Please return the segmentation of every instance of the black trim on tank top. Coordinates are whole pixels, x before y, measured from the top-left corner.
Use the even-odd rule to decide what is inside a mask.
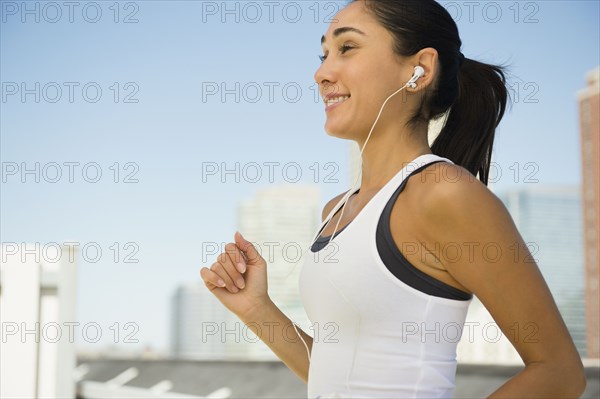
[[[435,163],[446,162],[441,160],[429,163],[420,167],[408,175],[394,193],[386,205],[377,225],[376,242],[378,251],[387,268],[398,278],[408,285],[427,294],[450,299],[463,300],[467,300],[471,299],[473,295],[456,288],[441,281],[429,275],[417,268],[408,261],[401,252],[395,243],[391,234],[390,221],[393,206],[411,176],[418,173],[427,167]]]
[[[430,295],[451,299],[460,300],[468,300],[472,298],[473,294],[468,293],[445,283],[429,275],[417,268],[408,261],[401,252],[395,243],[391,234],[390,224],[391,212],[394,204],[411,176],[418,173],[432,164],[446,161],[441,160],[431,162],[418,168],[407,176],[393,194],[386,205],[380,217],[376,231],[376,242],[377,250],[383,262],[389,271],[397,278],[413,288]],[[311,247],[311,252],[317,252],[326,246],[330,239],[331,235],[323,237],[318,237]],[[336,232],[334,238],[344,230],[351,222]],[[319,232],[319,234],[325,229],[324,225]],[[341,210],[341,207],[332,217]]]
[[[311,252],[315,253],[319,251],[325,247],[329,241],[331,237],[331,235],[327,235],[329,236],[320,236],[317,238],[311,247]],[[334,238],[338,236],[349,224],[348,224],[336,232],[335,233]],[[320,230],[318,234],[320,235],[326,226],[326,223]],[[330,218],[332,219],[341,209],[341,208],[336,211],[336,213]]]

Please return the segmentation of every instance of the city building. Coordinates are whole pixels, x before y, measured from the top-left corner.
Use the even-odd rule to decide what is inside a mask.
[[[600,358],[600,329],[599,325],[600,303],[599,287],[600,273],[600,173],[600,66],[587,73],[587,87],[578,92],[581,147],[582,169],[582,182],[581,191],[582,195],[585,266],[585,289],[587,332],[587,353],[590,358]]]
[[[583,231],[582,227],[580,187],[570,185],[558,185],[546,186],[539,183],[528,187],[507,190],[498,195],[510,213],[518,229],[549,287],[561,314],[582,357],[587,357],[584,280]]]
[[[245,356],[245,347],[239,343],[241,336],[241,327],[238,321],[203,284],[189,284],[179,286],[172,297],[171,301],[171,353],[173,357],[184,359],[199,359],[203,360],[218,359],[227,359]]]
[[[0,324],[2,328],[2,339],[0,343],[0,398],[32,398],[36,397],[51,398],[75,398],[75,383],[73,376],[76,362],[75,347],[75,336],[81,333],[82,326],[76,321],[77,263],[77,247],[68,245],[32,243],[3,242],[0,247]]]
[[[321,210],[320,205],[320,193],[317,186],[298,184],[284,184],[277,186],[261,189],[253,198],[242,201],[238,208],[238,221],[239,229],[249,241],[252,241],[268,264],[268,277],[269,295],[275,304],[297,325],[311,335],[310,322],[301,303],[298,284],[301,267],[300,258],[310,243],[319,226]],[[276,359],[276,355],[260,340],[259,342],[248,346],[250,358],[265,358]]]

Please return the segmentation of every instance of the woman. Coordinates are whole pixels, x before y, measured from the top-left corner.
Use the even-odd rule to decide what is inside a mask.
[[[446,10],[433,0],[374,1],[354,0],[337,14],[322,40],[324,61],[314,76],[326,104],[326,133],[357,142],[362,150],[361,187],[336,196],[323,209],[320,237],[310,249],[316,255],[335,238],[337,260],[326,262],[327,256],[305,258],[300,281],[302,300],[314,327],[334,326],[336,340],[313,337],[296,329],[303,342],[291,339],[288,329],[292,323],[267,296],[267,265],[254,246],[238,233],[213,265],[200,271],[207,288],[258,335],[291,370],[308,383],[308,396],[375,397],[451,397],[454,386],[457,340],[439,333],[449,326],[462,327],[471,298],[476,294],[518,352],[526,366],[489,397],[579,397],[586,386],[582,362],[545,282],[504,205],[487,187],[494,133],[505,111],[507,92],[502,68],[463,58],[456,25]],[[449,111],[444,127],[430,148],[427,135],[429,121]],[[491,260],[483,249],[491,242],[500,255]],[[535,339],[522,339],[533,325]]]

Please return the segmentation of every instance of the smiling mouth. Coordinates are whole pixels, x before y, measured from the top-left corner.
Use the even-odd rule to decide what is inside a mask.
[[[345,96],[341,96],[335,97],[325,100],[326,109],[333,105],[340,104],[348,100],[351,96],[347,95]]]

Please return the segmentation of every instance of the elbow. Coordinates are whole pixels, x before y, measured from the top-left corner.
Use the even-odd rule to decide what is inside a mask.
[[[563,367],[562,374],[566,380],[564,386],[567,392],[565,392],[565,396],[575,398],[580,398],[583,394],[587,386],[587,380],[586,376],[585,369],[580,361],[570,365],[567,367]]]
[[[553,396],[557,398],[580,398],[586,389],[587,385],[586,373],[580,358],[570,361],[562,359],[551,362],[539,363],[535,362],[528,364],[526,368],[530,366],[535,368],[540,367],[540,370],[543,374],[542,380],[544,381],[545,389],[545,394],[552,392]]]
[[[574,393],[577,397],[581,397],[585,391],[587,386],[587,380],[585,370],[582,364],[577,373],[574,383],[576,390]]]

